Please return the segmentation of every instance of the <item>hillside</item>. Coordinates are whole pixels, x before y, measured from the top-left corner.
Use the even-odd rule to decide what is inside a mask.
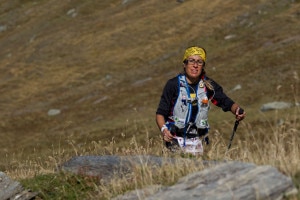
[[[292,102],[299,101],[300,43],[300,6],[299,1],[281,0],[226,1],[188,0],[184,2],[155,0],[149,1],[124,1],[116,0],[88,1],[72,0],[68,1],[0,0],[0,89],[1,93],[0,108],[0,170],[7,170],[17,165],[16,161],[25,160],[32,156],[46,157],[59,150],[74,152],[74,148],[87,148],[92,141],[110,141],[114,138],[117,146],[129,145],[132,136],[143,142],[147,136],[157,139],[159,135],[154,118],[156,109],[165,81],[181,71],[181,59],[185,48],[191,45],[199,45],[205,47],[208,53],[207,69],[208,75],[222,85],[225,91],[247,111],[247,119],[239,128],[239,136],[247,133],[242,127],[253,127],[253,132],[273,122],[268,121],[274,112],[262,113],[258,110],[262,104],[273,100]],[[213,108],[210,117],[213,133],[216,129],[229,138],[234,120],[233,116]],[[59,109],[61,113],[52,117],[47,114],[50,109]],[[241,90],[231,91],[238,83],[242,86]],[[237,135],[236,140],[243,139]]]

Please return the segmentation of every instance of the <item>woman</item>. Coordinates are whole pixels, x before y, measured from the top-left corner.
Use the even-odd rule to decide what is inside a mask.
[[[203,137],[208,145],[208,139],[207,135],[209,127],[208,120],[209,100],[215,105],[222,108],[223,112],[231,111],[235,116],[238,121],[244,119],[246,113],[231,99],[224,93],[222,87],[213,80],[206,76],[205,70],[206,52],[204,48],[194,46],[186,49],[183,58],[183,72],[177,76],[167,81],[162,94],[158,108],[156,112],[156,122],[160,130],[167,147],[170,148],[175,144],[185,148],[187,139]]]

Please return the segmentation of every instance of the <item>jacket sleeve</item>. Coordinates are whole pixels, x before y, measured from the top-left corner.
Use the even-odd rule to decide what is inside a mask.
[[[211,79],[210,79],[214,88],[214,91],[208,91],[208,95],[210,99],[211,97],[211,102],[215,105],[221,108],[225,112],[230,111],[232,106],[234,103],[234,101],[230,98],[223,92],[223,88],[217,83]]]
[[[173,108],[177,98],[178,94],[178,88],[177,77],[174,78],[169,80],[168,80],[163,90],[158,107],[156,113],[157,114],[163,115],[165,118],[166,121],[168,117],[172,115]]]

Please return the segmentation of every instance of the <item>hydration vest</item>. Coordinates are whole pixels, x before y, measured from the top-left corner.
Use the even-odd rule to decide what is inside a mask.
[[[190,121],[192,112],[192,103],[196,103],[198,107],[198,112],[195,119],[194,123],[196,127],[202,129],[209,128],[208,119],[208,112],[210,107],[207,95],[206,87],[203,80],[201,79],[198,84],[196,88],[195,94],[191,94],[190,89],[195,90],[190,86],[188,84],[185,75],[178,75],[178,80],[179,94],[173,109],[173,116],[170,117],[173,119],[175,125],[179,128],[186,128]]]

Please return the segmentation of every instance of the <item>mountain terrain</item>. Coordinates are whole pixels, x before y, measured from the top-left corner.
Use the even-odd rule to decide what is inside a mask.
[[[295,108],[261,113],[260,108],[266,102],[281,101],[293,103],[299,102],[300,42],[300,7],[299,0],[272,0],[232,1],[187,0],[181,3],[177,1],[146,0],[104,0],[100,1],[84,0],[49,0],[0,0],[0,137],[0,170],[8,170],[18,167],[20,162],[36,157],[53,156],[53,152],[64,151],[76,154],[78,149],[83,149],[88,155],[90,146],[95,142],[103,147],[112,143],[118,147],[130,146],[132,137],[143,144],[150,140],[159,140],[160,133],[155,123],[155,113],[165,82],[182,71],[182,58],[185,48],[194,45],[203,46],[207,52],[207,60],[206,69],[208,76],[223,86],[225,92],[247,112],[247,118],[240,124],[235,140],[242,141],[249,132],[254,133],[263,128],[267,128],[266,137],[271,137],[272,127],[281,117],[293,115]],[[234,116],[213,106],[210,115],[211,133],[220,133],[229,140],[234,122]],[[296,121],[299,125],[299,117]]]

